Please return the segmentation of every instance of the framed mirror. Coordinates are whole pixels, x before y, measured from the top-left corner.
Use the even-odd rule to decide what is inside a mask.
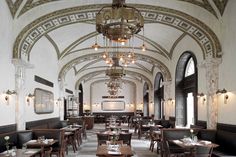
[[[35,97],[34,102],[34,110],[36,114],[41,114],[52,113],[54,110],[54,96],[52,92],[51,91],[43,90],[45,89],[36,88],[34,92]]]

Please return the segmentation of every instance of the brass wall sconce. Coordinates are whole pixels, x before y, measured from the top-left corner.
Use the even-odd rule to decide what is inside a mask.
[[[16,94],[16,91],[15,90],[9,91],[11,90],[7,90],[6,93],[5,99],[7,102],[9,98],[9,94],[10,95]]]
[[[198,93],[197,96],[198,98],[202,98],[202,103],[203,105],[206,100],[204,93]]]
[[[227,101],[229,97],[227,94],[227,91],[224,87],[221,91],[219,88],[216,92],[216,94],[224,94],[224,104],[227,104]]]
[[[30,93],[27,95],[27,97],[26,101],[29,102],[30,100],[30,98],[34,98],[35,95],[34,95]]]

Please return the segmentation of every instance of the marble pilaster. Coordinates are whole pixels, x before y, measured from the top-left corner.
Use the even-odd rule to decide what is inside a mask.
[[[206,106],[207,114],[207,128],[211,129],[215,129],[218,119],[218,104],[216,92],[218,88],[219,70],[219,64],[221,63],[221,59],[215,58],[206,58],[206,59],[199,67],[205,68],[206,72],[205,77],[206,75],[206,82],[207,100]]]
[[[25,80],[26,76],[25,75],[26,69],[33,68],[33,65],[27,62],[20,59],[13,59],[12,62],[14,64],[15,68],[15,90],[17,94],[16,93],[15,110],[16,118],[17,130],[25,130],[25,121],[26,123],[25,116],[25,96],[27,95],[25,89]]]

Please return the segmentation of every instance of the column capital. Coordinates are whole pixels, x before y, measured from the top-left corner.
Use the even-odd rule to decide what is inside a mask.
[[[222,58],[206,58],[205,60],[198,65],[198,67],[202,68],[206,68],[220,66],[218,65],[222,63]]]
[[[17,67],[21,67],[30,69],[34,68],[34,65],[21,59],[12,59],[12,63]]]

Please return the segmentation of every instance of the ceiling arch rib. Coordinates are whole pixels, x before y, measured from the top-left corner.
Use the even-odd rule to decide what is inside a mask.
[[[67,72],[76,65],[86,61],[93,60],[99,60],[101,58],[102,54],[103,53],[92,53],[94,54],[89,54],[78,57],[73,59],[66,63],[65,64],[61,69],[59,73],[58,79],[59,78],[64,78]],[[166,66],[165,64],[153,57],[141,54],[135,54],[138,61],[139,60],[144,61],[159,68],[161,72],[162,72],[166,79],[166,81],[171,80],[171,75],[169,70]]]
[[[94,21],[96,16],[97,11],[104,5],[87,5],[78,7],[65,9],[54,12],[41,17],[37,19],[28,25],[22,30],[18,36],[14,45],[13,58],[19,58],[29,60],[30,52],[35,43],[43,36],[47,33],[60,27],[74,23],[90,21]],[[195,18],[182,12],[175,10],[156,6],[152,6],[140,4],[132,5],[139,9],[142,13],[144,17],[145,21],[150,21],[159,23],[173,27],[182,31],[189,35],[199,44],[202,49],[204,58],[208,56],[209,57],[221,57],[221,47],[218,38],[210,28],[202,22]]]
[[[86,80],[90,80],[94,77],[101,74],[101,73],[105,73],[105,70],[96,70],[98,71],[94,71],[86,74],[76,79],[77,80],[75,84],[75,89],[78,89],[80,84],[81,83],[85,81]],[[132,71],[126,70],[125,72],[126,74],[139,77],[143,80],[148,83],[149,87],[151,88],[153,87],[150,79],[149,79],[144,75],[143,74]]]

